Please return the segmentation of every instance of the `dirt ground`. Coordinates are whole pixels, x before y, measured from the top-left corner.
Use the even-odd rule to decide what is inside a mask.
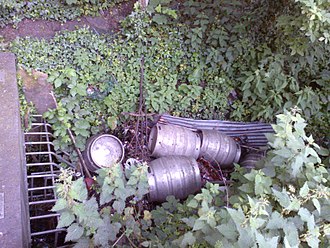
[[[33,37],[49,39],[54,37],[55,33],[64,30],[74,30],[78,27],[88,26],[95,30],[96,32],[101,33],[109,33],[118,31],[119,27],[119,22],[132,12],[133,8],[134,1],[129,1],[109,10],[102,13],[97,17],[90,17],[84,16],[80,18],[80,20],[67,21],[66,23],[62,23],[57,21],[37,20],[24,19],[23,21],[19,23],[17,28],[14,28],[10,25],[0,29],[0,34],[7,42],[12,40],[18,37]]]

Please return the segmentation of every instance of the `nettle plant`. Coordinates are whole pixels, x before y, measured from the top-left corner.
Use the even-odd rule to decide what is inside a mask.
[[[58,211],[61,215],[57,227],[67,227],[66,241],[77,241],[75,247],[109,247],[110,244],[118,243],[125,235],[125,241],[135,243],[141,236],[140,229],[142,224],[139,219],[147,219],[151,217],[149,211],[142,209],[141,205],[144,195],[148,192],[147,173],[147,165],[131,159],[125,165],[125,174],[121,165],[117,164],[110,168],[103,168],[98,171],[98,176],[93,179],[85,179],[81,177],[74,181],[74,172],[69,169],[63,169],[58,181],[56,191],[58,199],[52,211]]]
[[[220,187],[219,185],[207,183],[201,192],[181,202],[171,196],[162,204],[150,211],[145,209],[141,203],[142,196],[148,192],[146,164],[134,163],[123,173],[121,166],[117,165],[109,169],[101,169],[94,185],[94,194],[89,195],[82,177],[74,182],[72,173],[64,171],[57,187],[59,198],[53,210],[62,213],[58,227],[68,227],[67,241],[77,241],[76,247],[108,247],[122,241],[121,245],[152,247],[210,247],[329,247],[330,227],[330,207],[329,172],[328,165],[322,164],[321,156],[329,156],[329,151],[318,146],[311,136],[307,136],[304,130],[306,123],[296,109],[277,116],[277,124],[273,126],[276,133],[269,136],[270,149],[265,159],[258,164],[258,168],[248,172],[238,166],[232,176],[233,184],[229,187]]]

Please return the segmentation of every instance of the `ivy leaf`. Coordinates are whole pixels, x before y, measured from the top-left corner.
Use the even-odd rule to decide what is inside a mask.
[[[196,241],[196,239],[193,234],[192,232],[188,232],[186,233],[185,233],[181,242],[180,247],[187,247],[188,245],[192,246]]]
[[[86,86],[84,84],[78,83],[75,88],[76,89],[76,93],[81,96],[86,96],[87,94],[86,90]]]
[[[67,230],[67,234],[65,238],[65,242],[71,241],[75,241],[79,240],[82,236],[84,232],[84,228],[77,224],[77,223],[73,223]]]
[[[58,222],[57,227],[58,228],[66,227],[72,224],[75,219],[75,217],[73,213],[69,210],[62,212],[60,216],[60,218]]]
[[[168,19],[165,15],[159,14],[155,14],[152,20],[158,24],[161,25],[167,23]]]
[[[153,244],[149,241],[145,241],[140,244],[142,247],[151,247],[151,244]]]

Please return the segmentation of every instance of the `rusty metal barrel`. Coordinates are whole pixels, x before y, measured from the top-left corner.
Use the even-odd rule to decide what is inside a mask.
[[[124,156],[124,150],[122,142],[116,137],[112,135],[106,134],[96,135],[91,137],[87,140],[86,147],[85,151],[83,152],[83,156],[88,169],[92,172],[104,167],[110,167],[117,163],[121,162]]]
[[[201,141],[200,134],[192,131],[186,128],[181,127],[173,125],[156,124],[152,129],[149,137],[148,148],[150,151],[152,157],[158,157],[174,155],[179,156],[184,156],[191,157],[197,159],[199,155],[200,151]]]
[[[232,164],[239,161],[241,153],[241,149],[239,145],[230,137],[218,131],[214,130],[201,130],[202,142],[200,154],[200,157],[203,157],[209,161],[214,164],[219,164],[223,168],[228,168],[234,165]]]
[[[202,182],[199,168],[196,160],[190,157],[180,156],[169,156],[156,159],[150,162],[149,167],[148,179],[149,187],[149,199],[154,202],[164,202],[166,199],[166,197],[172,195],[179,199],[184,199],[190,194],[196,193],[200,190],[202,186]]]

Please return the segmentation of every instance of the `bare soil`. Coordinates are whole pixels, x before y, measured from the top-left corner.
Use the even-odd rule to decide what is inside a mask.
[[[24,19],[23,21],[18,24],[17,28],[14,28],[10,25],[0,29],[0,34],[7,42],[13,40],[17,37],[32,37],[48,39],[52,38],[58,32],[64,30],[74,30],[79,27],[88,26],[94,30],[99,33],[110,33],[118,31],[120,26],[120,21],[124,19],[128,15],[132,12],[133,8],[134,1],[129,1],[107,11],[103,11],[100,15],[101,16],[93,17],[84,16],[79,18],[79,20],[68,21],[63,23],[57,21],[37,20]]]

